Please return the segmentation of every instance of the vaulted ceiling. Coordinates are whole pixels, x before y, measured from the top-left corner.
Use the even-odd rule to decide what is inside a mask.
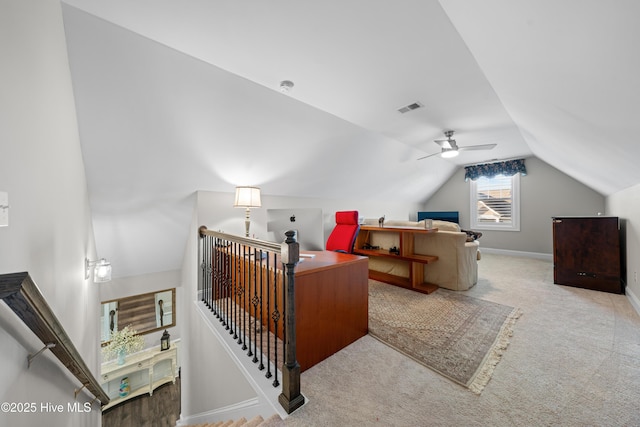
[[[232,191],[236,184],[260,185],[264,194],[341,199],[354,196],[414,202],[428,199],[462,164],[534,155],[606,196],[640,182],[640,170],[635,163],[640,154],[640,82],[640,55],[636,45],[640,37],[640,3],[635,0],[483,0],[361,0],[310,2],[287,0],[189,0],[61,0],[98,251],[102,254],[118,250],[121,258],[136,257],[136,263],[120,265],[120,276],[179,268],[182,246],[176,253],[162,252],[141,260],[138,254],[148,233],[162,229],[168,242],[158,242],[158,247],[184,240],[191,213],[190,195],[197,190]],[[492,151],[465,151],[455,159],[416,159],[440,150],[433,141],[451,128],[460,146],[497,143]],[[278,91],[281,80],[293,80],[295,88],[287,94]],[[402,114],[397,109],[417,101],[424,107]]]

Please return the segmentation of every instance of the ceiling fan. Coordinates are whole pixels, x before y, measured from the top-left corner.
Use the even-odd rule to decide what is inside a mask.
[[[434,140],[435,143],[441,146],[441,152],[425,156],[416,160],[421,160],[427,158],[437,155],[441,155],[441,157],[445,158],[449,158],[456,157],[459,153],[459,151],[468,150],[487,150],[492,149],[498,144],[487,144],[471,146],[466,146],[458,147],[457,143],[453,138],[454,130],[449,130],[444,132],[447,139]]]

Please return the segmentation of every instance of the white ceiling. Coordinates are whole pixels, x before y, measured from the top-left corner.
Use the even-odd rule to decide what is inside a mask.
[[[640,182],[640,169],[634,166],[640,154],[639,89],[640,57],[638,53],[640,2],[588,0],[440,0],[353,0],[338,2],[195,0],[63,0],[63,14],[99,255],[117,257],[121,276],[179,268],[183,248],[140,256],[149,247],[148,236],[161,228],[165,241],[153,245],[163,248],[185,240],[192,207],[188,198],[195,190],[232,191],[236,184],[261,185],[264,194],[332,198],[375,198],[416,202],[428,199],[461,165],[495,159],[535,155],[606,196]],[[446,129],[454,129],[459,146],[498,143],[493,151],[467,151],[451,161],[435,157],[417,162],[417,158],[439,151],[432,139],[441,138]],[[290,95],[278,92],[279,81],[287,79],[296,83]],[[402,115],[397,109],[418,100],[425,107]]]

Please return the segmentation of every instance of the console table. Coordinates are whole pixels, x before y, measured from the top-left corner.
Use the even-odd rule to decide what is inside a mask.
[[[424,265],[433,263],[438,260],[438,256],[418,254],[415,253],[415,235],[432,234],[438,232],[437,228],[426,229],[418,227],[368,226],[361,226],[355,244],[354,253],[371,257],[382,257],[397,262],[408,264],[409,276],[405,277],[369,269],[369,278],[424,293],[430,293],[438,289],[437,285],[424,281]],[[387,240],[394,239],[397,252],[390,252],[389,248],[371,247],[372,237],[377,233],[393,234]]]
[[[175,379],[177,375],[177,353],[178,349],[177,342],[172,342],[169,350],[161,351],[159,346],[126,356],[124,365],[118,365],[116,360],[101,365],[101,385],[104,390],[111,400],[109,404],[103,406],[102,411],[106,410],[126,400],[148,393],[152,395],[154,389],[166,383],[171,382],[175,383]],[[126,377],[129,379],[130,392],[124,397],[119,394],[121,380]]]

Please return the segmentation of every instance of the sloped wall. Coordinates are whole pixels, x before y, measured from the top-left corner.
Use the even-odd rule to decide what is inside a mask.
[[[480,240],[481,247],[552,255],[553,250],[551,216],[589,216],[605,212],[605,197],[536,157],[526,158],[527,175],[520,179],[521,197],[521,214],[520,231],[482,231],[483,235]],[[460,211],[460,226],[468,230],[470,223],[470,204],[469,183],[464,181],[464,168],[460,168],[424,205],[423,211]]]
[[[99,372],[98,349],[99,287],[83,277],[85,256],[95,259],[95,251],[83,162],[79,139],[60,5],[58,0],[25,1],[21,0],[3,0],[0,4],[0,75],[3,89],[0,98],[0,191],[9,192],[9,227],[0,227],[0,274],[24,271],[29,272],[87,364],[94,374]],[[29,413],[17,406],[14,412],[0,412],[0,426],[46,425],[54,427],[83,426],[92,427],[100,425],[101,411],[97,403],[89,413],[73,411],[73,405],[76,401],[82,405],[94,397],[82,392],[75,401],[74,390],[81,386],[49,352],[44,353],[27,369],[27,355],[38,351],[44,346],[4,303],[0,303],[0,402],[31,404]],[[62,405],[62,410],[55,413],[48,412],[49,404]]]

